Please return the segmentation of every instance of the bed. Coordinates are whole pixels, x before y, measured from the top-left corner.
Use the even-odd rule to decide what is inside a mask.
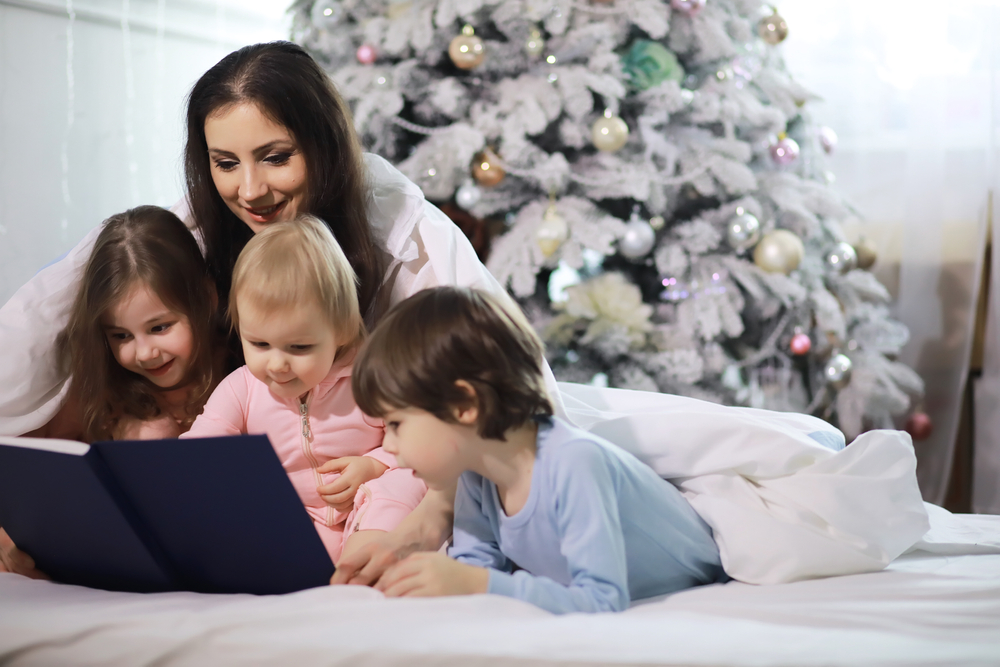
[[[493,596],[392,600],[367,587],[325,587],[282,596],[112,593],[0,574],[0,663],[7,665],[484,665],[908,665],[1000,665],[1000,516],[954,515],[929,505],[932,529],[922,541],[895,560],[883,571],[760,586],[733,581],[639,602],[623,613],[555,616],[516,600]]]

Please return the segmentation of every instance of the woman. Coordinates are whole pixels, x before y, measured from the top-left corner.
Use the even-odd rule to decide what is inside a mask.
[[[200,79],[190,96],[185,161],[188,199],[173,208],[203,243],[207,261],[221,295],[227,294],[234,260],[249,237],[265,225],[306,211],[324,219],[343,246],[360,279],[359,302],[369,324],[375,322],[385,307],[427,287],[450,284],[480,288],[508,298],[453,223],[425,199],[417,187],[381,158],[361,154],[346,109],[322,70],[299,46],[284,42],[248,46],[227,56]],[[557,413],[640,456],[662,476],[675,480],[716,533],[727,573],[746,582],[766,583],[879,569],[927,530],[912,469],[899,475],[880,465],[879,460],[913,466],[912,451],[885,435],[874,445],[849,449],[868,482],[865,499],[881,510],[841,511],[860,502],[838,475],[812,476],[810,482],[772,493],[766,484],[823,464],[832,454],[815,441],[842,440],[840,432],[810,416],[723,407],[682,397],[565,385],[561,395],[547,366],[546,379]],[[99,229],[93,230],[67,257],[37,274],[0,309],[0,349],[12,351],[0,366],[0,435],[18,435],[46,428],[64,401],[69,383],[57,363],[56,336],[64,328],[84,263]],[[372,583],[403,556],[416,549],[438,549],[451,531],[453,493],[429,492],[419,506],[391,533],[383,533],[339,564],[333,583]],[[0,531],[0,569],[16,569],[26,562]],[[781,535],[769,540],[766,555],[759,548],[760,535]],[[573,402],[568,416],[561,401]]]

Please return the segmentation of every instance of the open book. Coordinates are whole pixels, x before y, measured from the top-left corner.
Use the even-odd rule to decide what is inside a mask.
[[[39,569],[58,581],[104,589],[141,592],[184,590],[212,593],[284,593],[327,584],[335,566],[266,436],[247,435],[199,439],[101,442],[91,445],[65,440],[0,437],[0,522],[18,547],[33,557]]]

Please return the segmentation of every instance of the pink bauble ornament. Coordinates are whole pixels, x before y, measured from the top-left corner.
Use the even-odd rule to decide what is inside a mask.
[[[916,441],[924,440],[930,436],[933,431],[933,423],[929,415],[919,410],[908,417],[905,425],[905,429],[911,436]]]
[[[784,166],[789,164],[796,160],[800,151],[798,144],[792,138],[785,136],[769,147],[772,158],[776,164]]]
[[[793,355],[800,356],[807,354],[811,349],[811,339],[806,333],[798,333],[793,336],[790,343],[790,349]]]
[[[359,63],[369,65],[374,63],[377,57],[375,49],[371,45],[363,44],[357,49],[356,56]]]
[[[825,153],[832,154],[837,144],[838,140],[836,132],[831,128],[823,126],[819,129],[818,136],[820,144]]]
[[[676,10],[689,16],[693,16],[699,13],[706,3],[706,0],[671,0],[671,7]]]

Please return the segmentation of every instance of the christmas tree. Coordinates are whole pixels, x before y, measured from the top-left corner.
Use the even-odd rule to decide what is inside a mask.
[[[294,37],[326,67],[351,107],[365,147],[393,162],[471,235],[484,255],[495,230],[486,265],[517,298],[547,343],[550,364],[559,379],[681,394],[723,403],[813,413],[839,424],[849,438],[869,428],[893,428],[896,420],[912,411],[924,388],[919,376],[894,358],[909,337],[905,327],[890,317],[887,291],[868,270],[877,252],[865,241],[848,244],[841,227],[857,215],[831,188],[824,160],[836,145],[836,134],[811,122],[805,106],[813,96],[789,77],[779,48],[789,29],[775,8],[755,0],[300,0],[292,6]]]

